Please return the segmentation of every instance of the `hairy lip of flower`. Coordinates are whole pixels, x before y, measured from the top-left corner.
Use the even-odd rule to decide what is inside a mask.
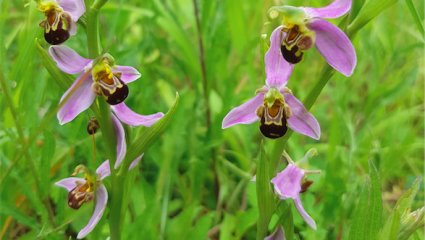
[[[70,37],[71,23],[72,19],[71,15],[67,12],[59,11],[61,12],[55,11],[50,11],[45,15],[47,16],[46,20],[43,20],[39,25],[44,28],[44,37],[47,42],[52,45],[56,45],[61,44],[68,40]]]
[[[289,28],[284,28],[281,30],[287,33],[282,43],[281,50],[283,56],[286,61],[292,64],[296,64],[302,61],[303,57],[303,51],[311,48],[315,44],[314,32],[308,30],[305,26],[301,27],[298,25],[289,24],[292,26]]]
[[[282,137],[287,133],[288,127],[287,119],[289,118],[290,110],[289,106],[286,105],[282,94],[278,90],[274,88],[270,88],[264,98],[264,104],[258,108],[256,112],[260,119],[260,130],[263,135],[268,138],[275,139]]]

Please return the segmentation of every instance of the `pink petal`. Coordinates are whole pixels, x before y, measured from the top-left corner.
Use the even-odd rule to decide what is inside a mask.
[[[333,18],[337,18],[347,13],[351,8],[351,6],[352,0],[336,0],[329,5],[325,7],[319,8],[306,7],[303,9],[306,13],[308,18],[314,18],[314,17],[331,19]]]
[[[50,46],[49,51],[49,53],[60,69],[65,72],[71,74],[75,74],[80,72],[83,71],[86,66],[90,66],[92,62],[92,60],[81,57],[80,55],[70,48],[64,45],[58,45],[54,46]]]
[[[320,139],[321,129],[320,131],[320,126],[318,122],[313,115],[309,113],[301,102],[292,94],[286,93],[284,97],[286,104],[288,104],[292,111],[292,116],[287,120],[289,128],[296,132],[303,134],[315,139]]]
[[[238,124],[250,124],[259,120],[260,118],[255,114],[255,110],[260,106],[263,104],[265,92],[263,92],[258,94],[253,98],[249,100],[243,104],[239,106],[234,108],[227,114],[223,120],[222,125],[222,129],[224,129],[232,126]]]
[[[129,168],[129,170],[131,170],[135,167],[136,167],[139,162],[143,156],[144,154],[143,152],[142,155],[141,155],[134,160],[131,164]]]
[[[72,120],[79,114],[90,107],[94,100],[95,96],[92,91],[91,88],[93,80],[90,74],[76,90],[68,100],[57,113],[57,117],[61,125],[62,125]],[[80,74],[73,84],[65,93],[61,98],[61,103],[68,94],[77,84],[83,76],[85,74]]]
[[[119,166],[122,162],[125,156],[126,152],[126,147],[125,132],[123,127],[120,121],[112,114],[112,117],[113,123],[117,137],[117,158],[114,167],[115,169],[119,167]]]
[[[125,103],[120,103],[122,104],[112,105],[111,107],[117,117],[123,122],[131,126],[138,126],[142,125],[148,127],[152,126],[157,121],[164,116],[164,114],[160,112],[155,114],[149,115],[140,115],[134,112],[129,108],[127,107]]]
[[[109,160],[106,160],[97,168],[96,173],[100,175],[100,179],[102,180],[106,177],[110,176],[111,173],[109,164]],[[130,170],[137,166],[137,165],[141,159],[143,157],[144,153],[143,154],[136,158],[131,164],[129,168],[129,170]]]
[[[303,207],[301,201],[299,197],[294,199],[293,198],[295,206],[298,211],[302,217],[306,222],[312,229],[316,230],[316,224],[314,220],[309,216]]]
[[[304,171],[293,164],[289,164],[286,168],[275,177],[270,182],[274,184],[274,188],[275,192],[279,195],[280,199],[284,200],[285,199],[290,198],[294,199],[299,197],[299,193],[301,190],[301,182],[304,175]]]
[[[95,209],[93,214],[89,222],[79,233],[77,237],[77,239],[81,239],[88,235],[95,227],[100,220],[104,212],[107,202],[108,198],[108,194],[106,188],[101,184],[99,184],[96,189],[96,198]]]
[[[356,66],[357,60],[356,53],[354,48],[351,42],[344,32],[342,31],[336,26],[329,22],[325,20],[319,19],[313,19],[315,20],[308,24],[308,29],[315,31],[316,35],[316,40],[315,45],[318,50],[323,56],[331,66],[341,73],[346,76],[351,76]]]
[[[121,80],[126,83],[129,83],[141,77],[141,74],[135,68],[128,66],[122,66],[116,65],[117,69],[118,70],[112,69],[113,72],[120,72],[122,73]]]
[[[281,50],[281,45],[286,34],[286,33],[282,32],[281,30],[283,26],[278,26],[273,32],[270,38],[271,43],[270,48],[265,55],[265,63],[266,83],[268,87],[274,87],[279,88],[287,83],[290,76],[292,72],[294,65],[291,64],[285,61],[282,55]]]
[[[102,181],[105,177],[110,176],[111,172],[110,169],[109,160],[104,161],[97,169],[96,172],[100,177],[100,178]]]
[[[86,10],[85,3],[84,5],[84,0],[56,0],[63,9],[65,11],[69,12],[72,16],[74,22],[78,22],[76,21],[83,15]]]
[[[279,225],[274,232],[274,233],[269,236],[263,239],[266,240],[286,240],[285,235],[285,233],[283,227]]]
[[[59,186],[64,188],[67,189],[68,192],[75,188],[77,186],[76,182],[86,183],[86,180],[82,178],[73,177],[69,177],[61,180],[55,183],[56,186]]]
[[[77,31],[77,24],[74,22],[69,23],[71,24],[70,31],[70,35],[76,35]]]

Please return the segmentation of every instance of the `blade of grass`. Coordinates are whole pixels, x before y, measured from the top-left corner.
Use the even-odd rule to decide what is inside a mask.
[[[366,240],[370,239],[373,240],[377,238],[378,233],[380,229],[380,224],[382,209],[382,202],[381,195],[380,182],[378,172],[372,160],[369,158],[369,176],[371,180],[369,195],[369,200],[368,215],[366,220],[366,224],[365,235]]]
[[[417,27],[417,28],[421,35],[424,40],[425,40],[425,33],[424,28],[422,24],[421,20],[415,7],[412,1],[413,0],[406,0],[406,3],[413,18]]]

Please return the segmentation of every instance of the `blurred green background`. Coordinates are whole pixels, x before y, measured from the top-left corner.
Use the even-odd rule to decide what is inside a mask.
[[[194,239],[255,239],[257,215],[255,185],[249,182],[256,169],[253,159],[257,156],[260,142],[263,138],[258,129],[259,124],[238,125],[222,131],[221,120],[233,108],[253,97],[255,90],[263,86],[259,41],[261,34],[270,34],[280,23],[281,18],[265,26],[267,9],[276,5],[324,7],[330,0],[275,1],[209,0],[198,1],[206,67],[207,101],[204,95],[198,36],[192,0],[121,1],[108,2],[101,12],[101,43],[104,48],[116,37],[109,53],[115,57],[117,64],[134,66],[143,76],[129,85],[131,94],[125,102],[132,110],[145,115],[167,111],[173,102],[176,90],[181,96],[174,120],[159,141],[145,153],[142,163],[131,174],[131,198],[122,239]],[[292,134],[286,149],[294,160],[302,158],[308,149],[317,148],[319,154],[310,161],[310,169],[321,169],[323,174],[308,176],[316,183],[301,197],[306,210],[317,223],[317,232],[308,227],[295,210],[295,232],[303,239],[347,239],[351,221],[368,169],[368,157],[372,159],[379,169],[383,201],[382,226],[400,196],[424,170],[424,42],[404,1],[399,1],[359,31],[353,42],[359,63],[349,79],[338,72],[334,75],[310,111],[319,121],[322,131],[321,139],[316,141],[300,134]],[[25,160],[21,160],[1,187],[1,208],[9,208],[14,217],[1,211],[2,239],[58,238],[59,234],[74,237],[86,225],[92,213],[93,203],[85,204],[78,212],[66,206],[66,191],[52,185],[57,181],[70,175],[79,163],[94,169],[107,158],[103,139],[96,134],[96,164],[94,158],[92,138],[85,132],[89,117],[85,113],[61,127],[55,117],[29,150],[37,164],[42,163],[42,153],[47,138],[55,139],[55,150],[51,163],[51,175],[48,189],[58,225],[57,234],[43,231],[44,222],[39,215],[43,207],[35,198],[32,178]],[[40,63],[34,43],[36,38],[45,49],[49,48],[37,23],[45,18],[32,1],[2,0],[1,5],[0,27],[2,41],[1,66],[11,88],[20,123],[27,138],[47,113],[51,112],[64,92]],[[326,62],[314,47],[304,54],[304,60],[295,67],[288,86],[300,100],[305,98]],[[2,93],[0,125],[1,169],[2,174],[21,149],[14,121]],[[79,26],[78,34],[65,43],[84,57],[88,56],[85,31]],[[108,208],[99,224],[86,239],[106,239],[109,235]],[[424,188],[422,183],[412,209],[423,207]],[[422,20],[424,15],[424,1],[413,1]],[[275,141],[265,139],[266,150],[270,154]],[[133,137],[143,132],[144,127],[131,129]],[[208,122],[206,106],[210,109],[211,117]],[[424,239],[422,229],[417,236]],[[340,19],[329,20],[337,25]]]

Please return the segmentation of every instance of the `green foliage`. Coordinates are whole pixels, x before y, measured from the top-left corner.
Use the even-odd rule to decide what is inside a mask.
[[[274,199],[274,193],[270,182],[271,178],[270,179],[269,172],[268,161],[264,147],[263,142],[261,142],[259,154],[257,158],[257,171],[256,180],[257,198],[259,213],[259,217],[257,225],[257,240],[263,239],[267,236],[268,226],[271,218],[273,214],[276,209],[276,205]]]
[[[179,92],[178,106],[164,133],[155,135],[146,127],[129,128],[129,142],[138,139],[139,147],[130,147],[127,162],[143,150],[142,145],[149,145],[140,165],[129,173],[123,187],[125,192],[122,239],[226,239],[256,239],[260,215],[263,237],[275,229],[269,223],[271,208],[257,203],[257,191],[267,191],[268,197],[262,200],[275,203],[275,196],[266,180],[273,177],[270,172],[279,172],[285,167],[274,168],[275,155],[279,157],[283,151],[272,151],[276,141],[265,139],[259,156],[269,160],[269,174],[262,182],[263,189],[248,181],[257,172],[257,177],[266,161],[259,161],[258,169],[252,159],[258,154],[261,137],[256,123],[221,130],[221,122],[229,111],[254,96],[254,91],[264,85],[262,60],[272,31],[281,21],[280,17],[267,25],[267,9],[275,5],[284,5],[322,7],[330,4],[331,0],[305,1],[220,1],[198,0],[201,32],[197,30],[192,0],[169,0],[143,1],[131,0],[126,1],[110,1],[100,10],[99,39],[102,49],[115,39],[108,51],[119,65],[134,66],[143,76],[129,85],[130,93],[125,104],[139,114],[147,115],[173,108],[175,92]],[[285,149],[293,159],[300,159],[309,148],[317,148],[319,155],[310,164],[310,169],[322,169],[322,175],[310,175],[315,184],[300,197],[307,211],[317,223],[317,231],[310,229],[296,211],[282,202],[272,214],[284,226],[287,239],[364,239],[366,219],[371,216],[367,234],[376,234],[376,224],[380,229],[379,238],[392,237],[406,209],[417,209],[423,207],[424,189],[422,180],[413,180],[422,173],[424,165],[423,77],[423,39],[419,22],[423,26],[424,1],[396,1],[366,0],[353,2],[354,8],[346,19],[329,20],[345,29],[347,20],[351,30],[362,27],[352,39],[357,54],[358,64],[351,78],[335,73],[318,96],[307,97],[317,83],[333,73],[331,68],[322,69],[326,62],[315,48],[306,51],[302,62],[296,66],[287,85],[299,99],[304,101],[321,125],[322,135],[318,142],[296,133],[287,135]],[[91,217],[93,203],[86,203],[78,212],[66,206],[66,191],[55,186],[55,182],[69,176],[76,165],[84,164],[93,170],[109,157],[101,131],[95,135],[95,153],[93,149],[93,138],[86,133],[87,113],[81,114],[73,121],[61,126],[55,116],[60,97],[78,76],[63,74],[49,57],[42,30],[36,24],[46,17],[36,10],[34,0],[26,8],[21,0],[3,0],[0,9],[0,57],[1,73],[7,81],[25,143],[22,147],[13,115],[3,93],[0,98],[1,115],[0,119],[1,207],[2,239],[74,239]],[[23,160],[25,151],[29,153],[40,179],[40,190],[52,204],[56,229],[49,224],[47,208],[37,195],[30,165]],[[79,25],[78,33],[65,44],[89,59],[85,29]],[[87,240],[104,239],[110,236],[108,219],[111,213],[108,205],[101,221]],[[204,98],[199,46],[199,35],[203,42],[208,98]],[[378,221],[379,201],[375,198],[373,215],[368,215],[369,196],[376,196],[379,185],[382,192],[382,212]],[[368,156],[373,159],[379,172],[379,179],[363,181],[369,167]],[[112,179],[106,178],[105,182],[112,200]],[[423,230],[419,228],[412,238],[423,240]],[[206,125],[206,105],[211,111],[210,126]],[[386,209],[401,209],[399,215]],[[292,223],[294,227],[293,238],[289,235]],[[268,35],[258,44],[261,34]],[[412,189],[401,195],[413,184]]]

